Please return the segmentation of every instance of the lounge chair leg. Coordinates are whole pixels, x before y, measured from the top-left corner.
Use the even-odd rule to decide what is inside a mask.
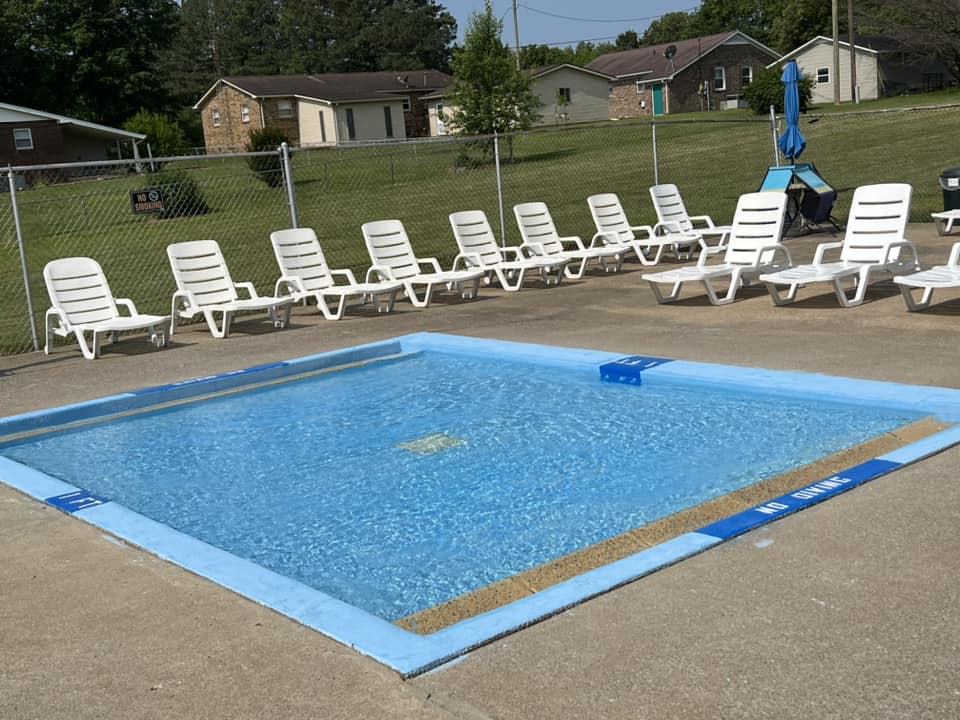
[[[659,283],[648,281],[658,303],[663,304],[674,302],[679,299],[680,292],[683,284],[681,281],[674,284],[672,292],[664,296],[659,287]]]
[[[784,306],[795,302],[797,298],[797,293],[799,288],[799,284],[791,284],[785,296],[781,294],[777,285],[771,282],[764,282],[765,285],[775,305],[780,306]]]
[[[75,334],[83,356],[88,359],[96,359],[99,354],[99,338],[96,332],[94,332],[92,341],[93,345],[92,350],[88,345],[84,332],[78,330]]]
[[[906,304],[908,311],[920,311],[929,307],[931,302],[934,289],[933,287],[926,287],[922,288],[921,298],[918,303],[913,296],[913,291],[921,288],[915,288],[902,284],[898,284],[900,290]]]
[[[585,271],[587,264],[587,258],[582,258],[579,263],[579,266],[577,270],[572,270],[569,264],[564,268],[564,275],[569,279],[581,279]]]

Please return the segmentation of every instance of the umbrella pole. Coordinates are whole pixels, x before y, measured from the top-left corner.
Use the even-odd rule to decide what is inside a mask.
[[[770,113],[772,137],[773,141],[774,157],[775,166],[780,166],[780,161],[778,141],[778,135],[774,105],[770,105]]]

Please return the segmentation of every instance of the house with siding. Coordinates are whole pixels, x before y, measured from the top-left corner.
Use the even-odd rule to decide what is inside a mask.
[[[609,92],[609,113],[611,118],[628,118],[725,109],[740,106],[745,88],[762,69],[780,57],[779,53],[739,31],[733,31],[707,36],[606,54],[592,61],[586,68],[615,77]]]
[[[81,162],[95,162],[117,157],[140,158],[139,144],[146,140],[145,135],[64,116],[0,102],[0,165],[28,165]]]
[[[222,78],[209,89],[193,107],[201,113],[205,144],[208,153],[239,151],[247,145],[250,131],[273,127],[281,129],[294,145],[302,147],[329,146],[358,141],[399,139],[429,135],[427,113],[423,97],[447,87],[453,78],[432,69],[359,73],[336,73],[309,75],[232,76]]]
[[[614,78],[604,73],[571,64],[565,63],[526,70],[531,82],[531,92],[540,99],[541,117],[533,126],[545,126],[608,120],[609,116],[609,106],[608,97],[610,85]],[[435,136],[451,134],[450,120],[454,109],[444,99],[446,93],[440,92],[423,97],[428,106],[430,136]]]
[[[893,38],[881,36],[858,36],[854,41],[855,71],[859,100],[873,100],[885,96],[898,95],[907,92],[928,91],[942,88],[953,83],[953,77],[945,65],[935,57],[906,53]],[[839,82],[840,102],[850,102],[852,98],[850,48],[848,37],[838,39],[840,54],[839,77],[834,77],[832,37],[818,36],[783,56],[769,67],[776,67],[795,59],[801,73],[813,81],[812,103],[832,103],[834,99],[834,82]]]

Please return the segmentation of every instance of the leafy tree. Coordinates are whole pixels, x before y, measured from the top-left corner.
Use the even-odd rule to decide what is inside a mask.
[[[757,114],[769,113],[769,108],[772,104],[776,111],[782,113],[784,109],[784,85],[781,80],[782,69],[775,67],[762,70],[744,90],[744,97],[750,108]],[[813,83],[810,78],[803,76],[798,84],[801,112],[805,112],[811,103]]]
[[[785,53],[793,50],[807,42],[817,35],[832,36],[832,20],[831,3],[820,0],[794,0],[782,4],[779,15],[773,19],[770,38],[770,45]],[[840,32],[846,32],[846,14],[845,11],[840,19]]]
[[[2,15],[4,33],[10,32],[8,22],[22,23],[11,26],[20,34],[11,46],[18,64],[5,68],[4,75],[18,72],[25,77],[3,92],[4,99],[14,103],[103,123],[117,125],[143,107],[158,111],[167,106],[168,100],[157,65],[160,54],[169,46],[176,28],[180,10],[176,0],[59,0],[55,2],[38,2],[34,0],[4,0]],[[8,66],[10,61],[6,57],[1,65]]]
[[[529,76],[517,69],[514,56],[501,40],[503,23],[494,16],[491,0],[486,0],[484,13],[474,13],[470,19],[463,46],[453,59],[454,82],[448,98],[449,105],[453,107],[452,122],[459,132],[468,135],[485,135],[529,128],[540,116],[538,98],[531,92]]]
[[[908,3],[889,0],[863,0],[857,7],[858,13],[859,31],[888,35],[896,39],[905,51],[921,56],[930,55],[940,58],[950,69],[955,78],[960,78],[960,2],[956,0],[913,0]]]
[[[630,29],[620,34],[616,37],[615,46],[618,51],[640,48],[640,39],[636,31]]]
[[[141,110],[124,124],[124,130],[145,134],[153,157],[172,157],[183,153],[187,148],[187,142],[183,131],[178,124],[162,114]]]
[[[695,15],[693,37],[737,30],[741,31],[765,45],[770,45],[772,41],[771,29],[774,21],[779,15],[786,3],[781,0],[703,0]]]
[[[650,46],[664,44],[686,39],[697,36],[694,26],[695,15],[685,12],[671,12],[663,15],[658,19],[651,22],[641,38],[641,45]]]
[[[569,47],[562,48],[545,45],[531,45],[521,47],[519,55],[521,67],[527,69],[556,65],[566,63],[575,63],[576,58],[573,49]]]

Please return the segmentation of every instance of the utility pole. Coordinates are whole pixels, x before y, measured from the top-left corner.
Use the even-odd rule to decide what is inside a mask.
[[[832,0],[832,24],[833,46],[833,74],[832,81],[834,93],[834,104],[840,104],[839,65],[839,0]]]
[[[853,0],[847,0],[848,20],[848,38],[850,46],[850,68],[851,98],[852,102],[858,103],[859,99],[857,91],[856,57],[855,42],[854,15]]]
[[[520,54],[519,34],[518,23],[517,0],[513,0],[513,18],[515,41],[515,53],[517,70],[520,70]]]

